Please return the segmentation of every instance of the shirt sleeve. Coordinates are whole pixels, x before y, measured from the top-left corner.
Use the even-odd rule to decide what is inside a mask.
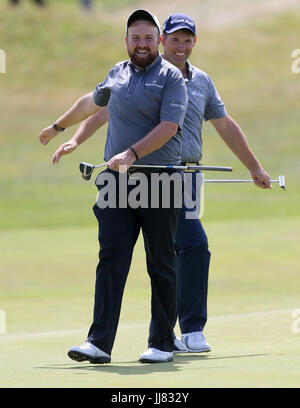
[[[105,106],[108,104],[110,97],[110,90],[106,88],[105,87],[105,80],[104,82],[97,84],[97,85],[93,93],[93,96],[95,104],[99,106]]]
[[[227,115],[227,113],[223,102],[213,82],[210,77],[208,77],[209,83],[209,88],[207,101],[205,109],[204,118],[206,121],[212,119],[218,119],[223,117]]]
[[[107,106],[110,98],[112,85],[114,84],[117,73],[119,69],[118,65],[115,65],[110,71],[105,80],[97,85],[93,93],[93,96],[95,104],[99,106]]]
[[[176,123],[181,128],[182,128],[187,107],[188,97],[184,79],[180,73],[176,73],[172,75],[171,74],[164,89],[162,98],[160,114],[160,121],[168,121]]]

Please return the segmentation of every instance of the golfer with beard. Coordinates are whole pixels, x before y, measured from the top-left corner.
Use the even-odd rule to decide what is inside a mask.
[[[157,18],[145,10],[137,10],[129,16],[126,27],[126,40],[129,60],[118,63],[112,68],[104,81],[98,84],[94,92],[82,97],[63,115],[52,125],[43,130],[39,136],[41,143],[46,144],[61,131],[68,127],[80,122],[107,105],[109,114],[109,119],[104,158],[109,167],[98,176],[96,183],[99,191],[104,187],[100,181],[101,175],[109,173],[115,177],[116,182],[114,187],[117,205],[121,174],[130,168],[132,164],[176,165],[181,163],[181,132],[187,105],[187,93],[184,80],[179,70],[159,55],[160,27]],[[111,208],[94,205],[93,209],[99,225],[99,232],[98,236],[100,248],[96,277],[93,321],[86,340],[81,346],[73,346],[68,353],[70,358],[79,362],[87,360],[93,363],[109,363],[119,320],[122,298],[135,244],[141,228],[143,234],[147,263],[147,269],[151,282],[151,322],[148,341],[148,349],[140,357],[141,363],[153,363],[173,361],[173,329],[176,319],[176,255],[174,247],[179,210],[170,199],[170,208],[129,208]],[[146,176],[150,184],[151,173],[146,171]],[[151,201],[151,192],[149,187],[149,204]]]

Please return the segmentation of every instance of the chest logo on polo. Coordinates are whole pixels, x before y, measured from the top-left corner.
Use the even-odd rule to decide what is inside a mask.
[[[191,96],[199,97],[204,98],[204,96],[202,92],[198,90],[195,89],[190,91]]]
[[[163,85],[161,85],[154,81],[155,82],[149,82],[145,83],[145,86],[148,87],[153,87],[161,89],[163,88]]]

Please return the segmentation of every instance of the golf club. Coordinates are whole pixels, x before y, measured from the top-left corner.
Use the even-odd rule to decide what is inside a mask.
[[[187,170],[185,171],[191,170],[214,171],[232,171],[232,167],[213,166],[191,165],[132,165],[131,168],[155,168],[168,169]],[[103,163],[98,165],[95,165],[84,162],[80,162],[79,168],[83,178],[86,180],[90,180],[92,174],[95,168],[104,167],[102,166],[107,166],[107,163]]]
[[[205,180],[204,178],[204,182],[207,183],[235,183],[252,182],[253,184],[253,180],[242,180],[244,179],[238,180],[217,180],[209,179]],[[284,175],[280,175],[278,179],[276,180],[270,180],[270,182],[277,183],[279,183],[279,187],[283,189],[284,190],[286,190],[285,178]]]

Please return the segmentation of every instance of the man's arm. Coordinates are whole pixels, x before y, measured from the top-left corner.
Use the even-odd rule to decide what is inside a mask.
[[[108,109],[106,105],[97,112],[82,122],[77,130],[71,139],[60,146],[54,154],[52,158],[52,163],[54,164],[59,162],[61,156],[68,154],[72,152],[81,144],[85,141],[91,136],[101,127],[108,121]]]
[[[211,119],[211,122],[221,137],[227,145],[231,150],[247,168],[251,174],[253,180],[256,185],[262,188],[272,188],[270,182],[270,176],[265,171],[254,154],[249,146],[245,136],[239,125],[234,121],[235,120],[228,115],[224,117],[219,119]]]
[[[74,105],[56,121],[56,124],[62,128],[66,128],[74,125],[81,122],[88,117],[98,111],[101,107],[95,104],[93,97],[93,93],[88,93],[90,94],[85,95],[76,101]],[[57,135],[58,131],[54,129],[52,125],[44,129],[43,129],[39,136],[40,142],[46,146],[50,141],[53,138]]]
[[[131,146],[135,151],[140,159],[141,158],[160,148],[170,139],[175,135],[178,129],[178,125],[176,123],[167,121],[163,121],[159,124],[143,138],[133,145]],[[127,170],[137,159],[134,153],[129,148],[127,150],[115,156],[109,160],[108,164],[110,169],[119,171],[123,172]]]

